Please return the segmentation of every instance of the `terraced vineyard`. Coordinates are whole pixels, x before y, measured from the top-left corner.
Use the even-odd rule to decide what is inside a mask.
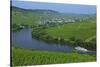
[[[75,52],[71,53],[66,53],[54,52],[42,51],[30,50],[17,48],[13,48],[12,51],[13,51],[12,54],[13,58],[12,56],[12,62],[14,66],[18,66],[33,65],[47,64],[51,64],[66,63],[70,63],[85,62],[91,62],[89,61],[93,62],[97,60],[96,59],[95,56],[86,55],[82,55]]]

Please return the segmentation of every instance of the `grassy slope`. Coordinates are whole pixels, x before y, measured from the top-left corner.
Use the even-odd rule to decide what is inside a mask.
[[[12,11],[12,23],[18,24],[22,24],[33,25],[37,23],[35,22],[38,22],[39,17],[37,16],[31,15],[31,13],[27,13],[25,14],[21,12],[15,11],[17,12]]]
[[[12,57],[13,55],[12,59],[12,62],[14,66],[27,65],[32,65],[47,64],[53,64],[64,63],[79,62],[85,62],[96,61],[96,57],[87,55],[83,55],[76,53],[62,53],[52,52],[42,51],[38,51],[32,50],[34,51],[24,49],[14,48],[13,48],[12,52],[13,50],[12,55],[13,53]]]
[[[66,39],[68,39],[72,37],[76,37],[75,38],[84,40],[89,39],[96,36],[96,25],[95,21],[93,22],[88,22],[84,23],[86,22],[80,23],[71,23],[60,26],[56,27],[49,28],[46,30],[48,34],[48,35],[56,37],[60,37]]]

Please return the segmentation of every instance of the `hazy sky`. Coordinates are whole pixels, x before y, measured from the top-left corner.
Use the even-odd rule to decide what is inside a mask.
[[[12,3],[12,5],[18,7],[28,9],[48,9],[57,11],[67,13],[72,13],[85,14],[92,14],[96,13],[96,6],[94,5],[85,5],[71,4],[64,4],[50,3],[37,2],[33,2],[21,1],[15,1],[13,0]]]

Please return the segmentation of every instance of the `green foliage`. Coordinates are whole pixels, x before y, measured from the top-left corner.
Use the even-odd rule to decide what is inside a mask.
[[[17,24],[26,24],[32,26],[30,25],[38,24],[35,22],[38,22],[39,17],[37,16],[31,15],[31,13],[28,13],[24,14],[21,12],[16,12],[12,11],[12,23]]]
[[[22,26],[17,24],[12,24],[12,29],[10,30],[15,31],[23,29],[21,28],[23,27],[19,27]]]
[[[68,39],[72,37],[77,38],[75,39],[80,39],[85,40],[90,37],[93,36],[97,35],[96,34],[96,23],[94,22],[95,23],[88,22],[84,22],[76,23],[78,22],[74,23],[70,23],[62,25],[61,25],[54,27],[49,28],[46,30],[48,35],[52,36],[59,37],[66,39]]]
[[[40,39],[48,43],[60,43],[61,45],[65,45],[66,43],[68,44],[69,42],[69,45],[74,46],[80,46],[86,48],[90,50],[96,50],[96,23],[94,22],[82,22],[78,23],[78,22],[76,23],[70,23],[56,26],[52,27],[51,26],[49,27],[44,26],[40,26],[33,28],[32,36],[38,39]]]
[[[58,38],[62,38],[63,39],[63,43],[66,43],[64,44],[69,43],[70,43],[71,46],[80,46],[86,48],[90,50],[96,50],[96,25],[95,21],[93,22],[94,21],[90,22],[83,22],[83,21],[79,23],[71,23],[60,25],[58,26],[60,27],[54,26],[56,27],[51,27],[47,29],[46,28],[47,35],[53,37]]]
[[[96,61],[96,57],[94,56],[87,55],[83,55],[73,52],[75,53],[68,53],[54,52],[42,51],[38,51],[32,50],[34,51],[30,50],[16,48],[12,48],[12,60],[13,66],[17,66],[28,65],[33,65],[48,64],[57,64],[61,63],[59,64],[64,63],[71,63],[75,62],[73,63],[80,62],[91,62],[89,61],[93,62],[91,61]]]

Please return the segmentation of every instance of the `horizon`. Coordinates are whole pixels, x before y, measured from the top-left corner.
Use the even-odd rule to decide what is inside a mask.
[[[12,1],[11,6],[12,6],[24,9],[28,9],[35,10],[33,9],[44,10],[51,10],[56,11],[62,13],[67,13],[80,14],[96,14],[96,6],[94,5],[84,5],[74,4],[70,4],[56,3],[50,3],[38,2],[24,1],[16,1],[12,0],[11,3]]]

